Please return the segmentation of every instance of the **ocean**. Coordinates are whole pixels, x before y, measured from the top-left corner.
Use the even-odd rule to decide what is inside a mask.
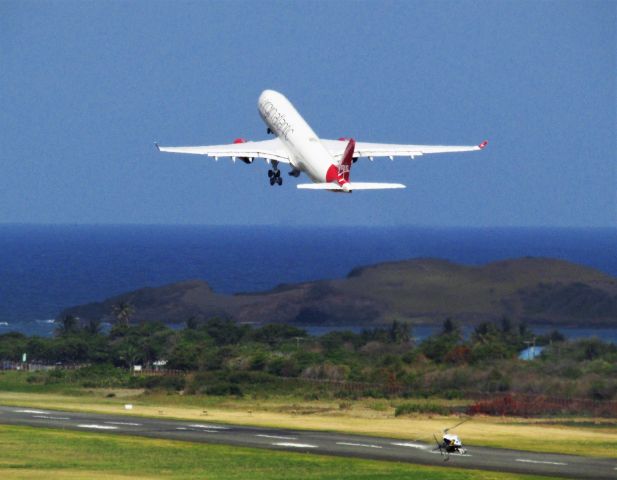
[[[31,334],[50,335],[53,331],[52,319],[65,307],[99,300],[135,289],[197,278],[206,280],[216,292],[229,293],[262,291],[283,283],[342,277],[358,266],[419,257],[434,257],[475,265],[497,260],[527,256],[559,258],[590,266],[617,277],[617,229],[507,228],[473,229],[469,228],[373,227],[353,227],[335,228],[264,226],[254,227],[170,226],[112,226],[0,225],[0,333],[16,330]]]

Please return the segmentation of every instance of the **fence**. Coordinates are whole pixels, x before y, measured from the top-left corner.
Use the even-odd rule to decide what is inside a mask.
[[[20,362],[8,361],[0,361],[0,370],[43,371],[48,371],[56,369],[74,370],[89,366],[91,364],[46,364],[34,362]]]

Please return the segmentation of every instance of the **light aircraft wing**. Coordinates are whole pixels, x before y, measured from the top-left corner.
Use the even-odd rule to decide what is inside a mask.
[[[475,146],[443,146],[421,145],[406,145],[356,142],[354,154],[354,158],[367,157],[372,160],[375,157],[390,157],[405,156],[413,158],[421,155],[437,153],[444,153],[463,152],[481,150],[489,143],[485,141],[480,144]],[[341,158],[344,152],[347,142],[338,140],[320,140],[335,159]]]
[[[230,157],[234,162],[236,158],[263,158],[269,161],[275,161],[283,163],[290,163],[289,154],[279,139],[274,139],[254,142],[250,141],[222,145],[206,146],[183,146],[177,147],[161,146],[155,144],[159,151],[162,152],[203,155],[214,157],[216,161],[220,157]]]

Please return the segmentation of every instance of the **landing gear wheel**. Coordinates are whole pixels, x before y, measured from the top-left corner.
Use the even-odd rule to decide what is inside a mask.
[[[281,174],[281,173],[278,167],[279,162],[273,159],[271,164],[272,168],[268,170],[268,176],[270,180],[270,184],[272,187],[275,183],[279,185],[283,184],[281,178],[280,180]]]

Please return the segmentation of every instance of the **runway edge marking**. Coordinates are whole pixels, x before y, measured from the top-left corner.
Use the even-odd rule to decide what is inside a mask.
[[[375,448],[379,449],[383,448],[382,446],[370,444],[355,443],[349,442],[336,442],[337,445],[352,446],[362,447],[369,448]]]
[[[33,415],[33,418],[37,418],[53,420],[70,420],[70,417],[59,417],[47,415]]]
[[[272,439],[291,440],[297,440],[297,437],[285,436],[274,435],[262,434],[255,434],[256,437],[268,438]]]
[[[277,446],[289,447],[298,448],[320,448],[316,445],[299,443],[285,442],[275,442],[277,443],[272,443],[272,445]]]
[[[116,430],[119,428],[117,427],[108,425],[90,424],[78,424],[77,427],[82,428],[98,429],[103,430]]]
[[[424,450],[428,450],[430,447],[426,445],[417,443],[407,442],[391,442],[391,445],[398,446],[413,448]]]
[[[515,459],[515,461],[525,463],[543,464],[552,465],[565,466],[569,464],[562,462],[541,461],[537,460],[525,459]]]

